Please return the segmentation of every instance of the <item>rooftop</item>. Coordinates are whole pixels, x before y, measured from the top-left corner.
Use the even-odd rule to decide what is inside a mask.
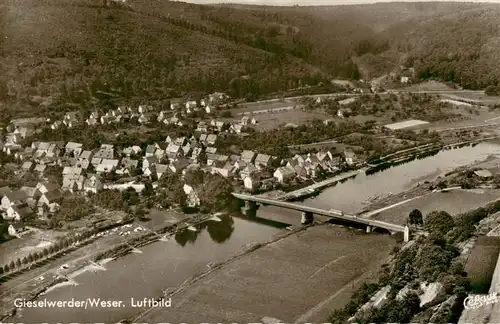
[[[399,122],[391,124],[385,125],[384,127],[389,129],[392,130],[396,130],[414,127],[423,125],[428,124],[428,122],[419,120],[406,120],[408,121]]]

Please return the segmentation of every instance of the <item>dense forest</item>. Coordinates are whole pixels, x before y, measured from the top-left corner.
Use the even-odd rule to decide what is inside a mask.
[[[171,1],[129,0],[123,3],[98,0],[8,0],[0,2],[0,25],[2,29],[0,52],[0,112],[40,111],[55,107],[66,109],[111,104],[134,100],[158,100],[185,95],[191,91],[225,91],[235,97],[242,97],[252,100],[269,94],[310,85],[324,84],[333,78],[370,78],[412,67],[420,79],[434,78],[458,83],[472,89],[498,86],[500,78],[500,57],[497,53],[500,15],[500,5],[437,3],[400,3],[329,7],[294,7],[204,6]]]

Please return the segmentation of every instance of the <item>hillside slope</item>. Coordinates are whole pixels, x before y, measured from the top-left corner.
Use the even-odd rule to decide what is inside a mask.
[[[369,5],[314,7],[205,6],[169,1],[147,0],[127,0],[125,5],[103,5],[103,0],[5,0],[0,3],[0,109],[12,111],[40,109],[66,110],[72,107],[90,108],[97,104],[112,105],[125,101],[162,100],[192,91],[228,91],[232,96],[254,98],[265,94],[336,78],[373,78],[399,69],[401,65],[414,68],[420,78],[435,78],[459,83],[469,88],[480,88],[500,81],[500,5],[457,3],[384,3]]]
[[[279,55],[195,30],[189,26],[173,24],[166,20],[122,7],[101,7],[97,2],[71,0],[9,1],[0,5],[3,30],[0,66],[0,99],[14,109],[39,106],[40,102],[51,98],[67,105],[73,103],[79,106],[92,106],[98,99],[102,102],[108,99],[163,99],[190,91],[231,90],[234,95],[244,96],[248,92],[261,93],[272,92],[299,85],[297,81],[316,83],[321,80],[321,70],[297,58],[286,54]],[[252,78],[233,82],[229,86],[231,79],[247,75]]]

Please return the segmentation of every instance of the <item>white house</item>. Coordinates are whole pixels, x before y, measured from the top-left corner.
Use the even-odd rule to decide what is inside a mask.
[[[283,183],[287,182],[294,178],[296,174],[294,169],[293,168],[285,167],[280,167],[275,171],[273,175],[278,181],[278,182]]]

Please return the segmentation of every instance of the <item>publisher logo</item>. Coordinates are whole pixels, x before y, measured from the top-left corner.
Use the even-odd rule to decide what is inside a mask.
[[[464,308],[467,309],[477,309],[487,305],[493,304],[498,302],[499,301],[497,293],[490,293],[492,294],[484,295],[477,295],[469,296],[464,299]]]

